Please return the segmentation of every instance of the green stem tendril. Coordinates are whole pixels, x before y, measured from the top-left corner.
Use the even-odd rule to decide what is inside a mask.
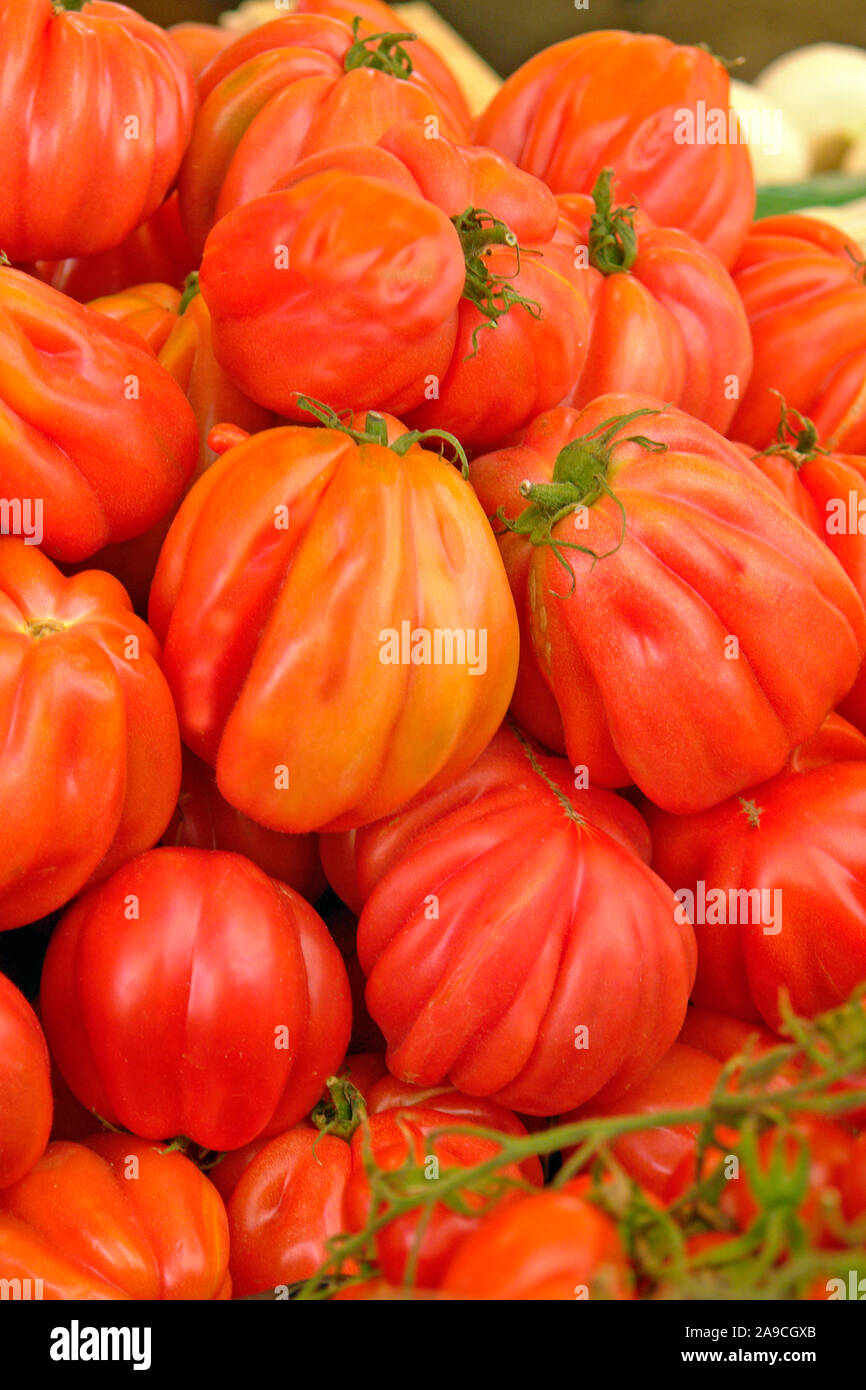
[[[522,254],[541,254],[520,247],[515,233],[503,222],[484,209],[470,207],[452,220],[461,242],[466,268],[463,296],[477,308],[485,319],[472,333],[472,351],[465,360],[469,360],[478,353],[478,335],[482,328],[495,328],[499,320],[515,306],[521,306],[536,319],[542,318],[541,304],[524,296],[509,286],[508,281],[520,275]],[[495,246],[505,246],[515,252],[516,267],[510,276],[492,272],[489,262],[491,251]]]
[[[781,456],[789,460],[797,471],[820,454],[827,455],[831,451],[818,445],[818,430],[813,421],[795,409],[788,407],[785,399],[779,391],[769,388],[780,401],[780,421],[777,429],[776,442],[753,457]]]
[[[435,429],[408,431],[389,444],[388,439],[387,422],[381,414],[371,411],[366,414],[364,429],[357,429],[347,423],[344,417],[352,417],[354,412],[347,410],[338,413],[329,406],[313,398],[298,394],[296,398],[298,408],[312,415],[324,427],[338,430],[346,434],[358,444],[374,444],[384,448],[389,448],[399,456],[404,457],[411,448],[430,439],[435,439],[446,442],[454,451],[454,458],[448,461],[459,466],[465,480],[470,475],[467,456],[461,444],[453,434],[443,430]]]
[[[526,479],[520,486],[520,494],[531,503],[515,520],[507,519],[501,506],[493,516],[510,532],[526,536],[533,546],[550,546],[556,558],[570,575],[571,584],[567,593],[557,597],[569,597],[574,590],[576,579],[573,569],[564,553],[564,549],[574,549],[591,556],[594,564],[616,553],[624,542],[626,533],[626,515],[624,507],[607,482],[606,476],[614,449],[626,443],[635,443],[652,452],[664,452],[668,446],[640,434],[614,440],[615,435],[638,417],[661,414],[661,409],[650,407],[604,421],[584,435],[574,439],[560,451],[554,465],[552,482],[535,484]],[[585,507],[590,507],[603,495],[609,497],[621,513],[621,534],[616,545],[601,554],[576,542],[553,536],[553,530],[563,519]]]
[[[739,68],[745,64],[746,59],[743,55],[736,58],[729,59],[714,53],[706,41],[701,41],[694,46],[707,53],[717,62],[729,72]]]
[[[748,800],[738,796],[738,799],[742,812],[746,817],[750,828],[756,829],[760,828],[760,818],[763,813],[764,808],[758,806],[754,800]]]
[[[581,828],[585,827],[586,821],[574,808],[562,788],[545,772],[526,737],[514,722],[510,721],[512,731],[520,744],[525,755],[534,773],[541,779],[556,798],[562,807],[568,819]]]
[[[854,268],[856,276],[862,280],[866,281],[866,257],[860,258],[856,255],[855,251],[850,245],[846,245],[845,250]]]
[[[408,80],[413,72],[412,60],[407,50],[402,46],[404,42],[417,40],[418,34],[411,32],[378,32],[363,38],[359,37],[359,30],[362,20],[360,16],[355,16],[352,21],[353,45],[348,49],[344,62],[344,68],[346,72],[362,68],[369,68],[386,73],[401,80]],[[377,41],[379,46],[374,49],[367,47]]]
[[[179,305],[178,312],[179,316],[183,315],[190,302],[200,293],[199,279],[199,275],[198,271],[192,271],[186,278],[184,283],[182,297]]]
[[[0,266],[10,266],[11,264],[10,260],[4,250],[0,250]]]
[[[637,209],[635,205],[613,208],[611,189],[613,174],[612,168],[605,168],[599,175],[592,192],[596,210],[590,221],[589,244],[589,259],[591,264],[604,275],[628,272],[637,258],[638,242],[633,220]]]
[[[316,1143],[326,1134],[348,1141],[360,1124],[364,1110],[364,1100],[360,1093],[346,1076],[331,1076],[326,1083],[330,1099],[322,1099],[311,1113],[311,1123],[321,1131]]]

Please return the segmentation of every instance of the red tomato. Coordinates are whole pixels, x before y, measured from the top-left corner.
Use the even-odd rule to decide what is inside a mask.
[[[728,132],[730,98],[728,73],[720,61],[701,48],[679,46],[660,36],[609,30],[583,34],[543,50],[512,74],[476,123],[475,139],[492,146],[561,193],[589,193],[604,166],[615,168],[619,202],[637,201],[658,224],[680,228],[704,243],[730,267],[746,235],[755,204],[754,178],[747,146]],[[702,111],[712,120],[724,120],[724,140],[702,126]]]
[[[519,529],[500,535],[502,553],[523,627],[522,665],[512,708],[534,735],[562,749],[602,787],[636,783],[656,804],[678,814],[701,810],[781,769],[793,748],[810,736],[855,680],[866,638],[863,603],[838,563],[737,448],[702,423],[645,396],[602,396],[580,412],[560,409],[535,420],[521,443],[474,460],[470,475],[486,514],[503,516]]]
[[[633,1299],[627,1256],[613,1221],[584,1198],[581,1184],[570,1184],[563,1188],[528,1196],[483,1218],[458,1248],[441,1281],[442,1290],[464,1298],[507,1301],[608,1299],[625,1300]]]
[[[0,1193],[0,1278],[41,1280],[41,1296],[48,1300],[209,1300],[230,1298],[232,1288],[228,1271],[229,1241],[225,1209],[217,1192],[191,1161],[178,1152],[167,1152],[126,1134],[100,1134],[81,1144],[52,1142],[41,1159],[20,1182]]]
[[[125,6],[101,1],[65,7],[47,0],[0,0],[0,29],[4,37],[0,66],[0,122],[7,133],[0,150],[0,184],[4,192],[0,223],[0,244],[12,260],[56,259],[89,254],[115,247],[155,212],[173,184],[192,131],[196,90],[187,59],[166,33]]]
[[[787,988],[795,1014],[810,1018],[843,1002],[866,976],[866,761],[823,765],[804,772],[785,772],[712,809],[690,816],[674,816],[646,807],[654,844],[654,868],[677,893],[680,913],[693,920],[698,941],[698,971],[692,998],[698,1005],[749,1020],[762,1019],[773,1030],[781,1027],[780,989]]]
[[[564,1124],[583,1121],[602,1116],[650,1114],[656,1111],[696,1108],[707,1104],[722,1071],[720,1063],[703,1052],[676,1042],[644,1080],[613,1101],[594,1102],[561,1116],[559,1122]],[[613,1156],[632,1178],[656,1197],[670,1199],[676,1194],[671,1191],[671,1178],[675,1171],[683,1178],[682,1187],[686,1185],[685,1161],[690,1155],[694,1161],[700,1125],[667,1125],[626,1134],[611,1144]]]
[[[518,647],[517,620],[491,530],[471,488],[447,461],[420,447],[392,420],[397,452],[368,431],[286,428],[264,432],[234,447],[202,477],[184,502],[164,547],[151,593],[150,617],[164,641],[165,664],[187,746],[216,768],[218,788],[229,803],[271,829],[293,832],[356,826],[397,809],[424,786],[445,784],[475,760],[501,722],[513,687]]]
[[[797,214],[787,214],[756,221],[732,271],[750,322],[755,355],[753,376],[731,428],[731,434],[761,449],[771,442],[778,418],[778,391],[788,406],[813,420],[820,438],[833,450],[854,454],[866,454],[866,392],[862,389],[866,368],[866,300],[861,251],[836,228],[817,219]]]
[[[163,844],[207,850],[225,850],[244,855],[271,877],[286,883],[313,904],[326,888],[316,837],[312,835],[294,836],[271,831],[255,823],[227,803],[219,793],[212,770],[186,749],[183,753],[183,771],[177,809],[163,837]]]
[[[237,854],[162,847],[134,859],[99,888],[87,893],[67,912],[51,940],[43,971],[41,997],[45,1031],[61,1072],[79,1100],[105,1118],[148,1139],[182,1135],[213,1151],[238,1148],[260,1134],[280,1133],[308,1112],[346,1052],[351,1026],[348,984],[340,956],[319,917],[302,897]]]
[[[158,354],[168,338],[176,321],[182,298],[181,291],[169,285],[157,283],[144,283],[127,288],[120,292],[92,300],[87,307],[117,322],[123,323],[145,341],[153,353]]]
[[[44,1151],[51,1131],[53,1106],[51,1088],[49,1054],[38,1019],[24,996],[5,975],[0,974],[0,1190],[17,1182],[32,1168]]]
[[[199,80],[200,108],[179,181],[182,218],[193,246],[200,252],[210,228],[227,213],[268,192],[275,182],[307,155],[356,142],[373,144],[397,122],[416,119],[435,122],[436,132],[451,139],[468,139],[465,106],[414,69],[407,47],[390,43],[379,34],[356,38],[350,25],[327,15],[296,14],[274,20],[244,35],[212,60]],[[368,23],[360,33],[372,34]]]
[[[480,758],[464,774],[434,793],[422,793],[397,814],[357,830],[319,837],[324,869],[332,888],[357,915],[385,872],[403,855],[420,832],[459,809],[468,808],[482,796],[494,791],[518,787],[536,790],[526,752],[508,725],[499,730]],[[533,753],[542,769],[575,803],[582,815],[648,864],[651,856],[651,842],[648,829],[639,812],[626,800],[602,789],[586,787],[563,759],[551,757],[535,749]]]
[[[327,1256],[326,1241],[339,1233],[360,1229],[369,1221],[371,1193],[363,1162],[364,1132],[358,1128],[349,1142],[303,1125],[270,1141],[248,1164],[228,1203],[232,1253],[230,1266],[237,1296],[304,1280],[316,1272]],[[505,1112],[477,1111],[470,1103],[451,1098],[452,1107],[439,1109],[437,1097],[424,1104],[376,1110],[369,1120],[369,1142],[377,1166],[390,1172],[407,1161],[410,1141],[416,1162],[422,1166],[435,1156],[440,1177],[452,1168],[483,1162],[497,1152],[496,1142],[468,1133],[445,1134],[432,1143],[430,1133],[456,1123],[469,1125],[474,1118],[494,1130],[501,1114],[505,1133],[525,1132],[516,1117]],[[416,1284],[434,1288],[445,1262],[476,1218],[437,1206],[421,1241]],[[386,1279],[396,1284],[402,1280],[418,1226],[418,1215],[412,1212],[384,1227],[377,1238],[377,1255]],[[517,1181],[520,1173],[511,1164],[500,1171]],[[470,1207],[479,1202],[468,1190],[463,1196]],[[343,1273],[355,1273],[356,1262],[347,1261]],[[514,1200],[516,1189],[505,1192],[504,1201]],[[541,1182],[540,1167],[532,1180]]]
[[[24,925],[62,906],[89,881],[103,878],[136,853],[155,844],[169,821],[180,784],[180,743],[172,699],[159,665],[159,647],[150,629],[132,613],[126,593],[111,576],[93,570],[67,580],[36,547],[7,536],[0,540],[0,747],[0,801],[5,813],[0,824],[0,930]]]
[[[56,289],[81,302],[86,302],[101,296],[112,295],[142,283],[165,283],[179,287],[195,267],[196,258],[190,247],[180,220],[177,193],[172,193],[150,218],[138,227],[115,248],[89,256],[58,261],[39,261],[25,268]]]
[[[198,79],[202,71],[215,56],[234,41],[235,35],[232,30],[221,28],[215,24],[192,22],[182,22],[168,26],[167,32],[184,53],[194,75]]]
[[[671,894],[635,854],[595,819],[595,792],[568,794],[564,768],[550,785],[526,763],[524,774],[509,783],[501,780],[421,828],[397,851],[365,901],[358,928],[358,955],[368,978],[366,1002],[388,1041],[388,1067],[394,1075],[427,1088],[445,1080],[470,1095],[488,1097],[529,1116],[558,1114],[604,1091],[612,1095],[640,1082],[675,1040],[683,1019],[694,970],[694,945],[688,924],[676,925]]]
[[[608,392],[636,391],[672,403],[723,433],[730,424],[752,371],[752,348],[748,322],[736,287],[717,257],[686,233],[673,228],[656,226],[641,210],[611,207],[609,170],[604,171],[592,194],[561,195],[557,202],[579,233],[578,246],[584,252],[590,289],[591,324],[587,357],[569,404],[581,406]]]
[[[198,445],[195,417],[177,384],[135,334],[21,272],[0,265],[0,407],[4,423],[3,489],[5,498],[23,502],[38,498],[40,522],[37,540],[51,557],[63,561],[81,561],[109,542],[127,540],[147,530],[175,505],[194,469]],[[8,529],[22,527],[14,518]]]
[[[395,126],[373,147],[354,144],[307,159],[265,196],[228,214],[209,235],[201,269],[202,290],[214,317],[214,342],[218,360],[252,398],[290,418],[299,418],[298,391],[327,401],[336,408],[385,410],[403,417],[414,429],[446,428],[468,447],[490,447],[571,391],[583,364],[588,328],[587,276],[575,259],[576,236],[546,187],[491,151],[458,146],[443,138],[429,140],[419,122]],[[345,265],[359,267],[348,279]]]

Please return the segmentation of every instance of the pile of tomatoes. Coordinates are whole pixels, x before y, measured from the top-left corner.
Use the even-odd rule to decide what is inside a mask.
[[[866,1235],[866,1055],[858,991],[866,976],[866,301],[863,253],[829,225],[794,214],[754,222],[755,184],[745,143],[680,137],[683,115],[728,109],[728,73],[710,53],[653,36],[591,31],[537,54],[475,119],[446,63],[378,0],[307,0],[242,38],[202,25],[164,31],[108,0],[0,0],[0,928],[47,945],[37,999],[0,975],[0,1276],[54,1299],[225,1299],[250,1295],[523,1299],[678,1295],[669,1273],[650,1280],[634,1214],[677,1236],[677,1258],[717,1263],[757,1230],[766,1268],[816,1250],[802,1294],[826,1298],[818,1266]],[[804,1076],[814,1083],[814,1106],[784,1108]],[[715,1201],[682,1205],[718,1178]]]

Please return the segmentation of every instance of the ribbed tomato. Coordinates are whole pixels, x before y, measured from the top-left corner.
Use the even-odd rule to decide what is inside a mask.
[[[81,897],[63,918],[50,943],[41,980],[42,1017],[53,1056],[72,1091],[89,1109],[147,1139],[182,1135],[214,1151],[240,1147],[262,1133],[278,1133],[300,1120],[319,1099],[326,1079],[338,1069],[347,1048],[351,1024],[348,984],[341,958],[321,919],[301,896],[237,854],[162,847],[133,859],[100,887]]]
[[[32,1168],[44,1151],[51,1131],[53,1107],[48,1049],[38,1019],[24,996],[5,975],[0,974],[0,1190],[17,1182]]]
[[[558,192],[589,194],[604,166],[615,168],[618,202],[637,201],[659,225],[679,227],[707,245],[730,267],[745,237],[754,208],[755,188],[749,153],[730,110],[729,77],[722,63],[703,48],[679,46],[658,35],[599,29],[553,45],[526,62],[506,82],[476,123],[475,140],[496,148]]]
[[[517,664],[518,626],[495,542],[473,491],[457,470],[392,421],[367,416],[367,429],[354,430],[334,419],[332,429],[286,428],[263,432],[229,450],[196,484],[179,511],[162,553],[151,593],[150,617],[164,641],[165,663],[186,744],[216,769],[218,788],[229,803],[268,828],[292,832],[356,826],[393,812],[426,785],[443,785],[472,763],[495,732],[510,699]]]
[[[23,261],[85,255],[115,247],[155,212],[173,184],[192,131],[195,102],[194,78],[185,56],[165,32],[125,6],[113,3],[52,0],[1,0],[0,5],[0,122],[6,134],[0,149],[0,185],[4,191],[0,215],[0,246],[11,259]]]
[[[731,435],[762,449],[771,442],[778,418],[778,396],[772,392],[781,392],[788,406],[813,420],[822,441],[836,451],[866,454],[866,292],[861,250],[836,228],[817,219],[798,214],[784,214],[755,222],[732,271],[750,322],[755,354],[753,376],[731,428]]]
[[[195,417],[179,386],[134,332],[90,310],[25,273],[0,264],[0,405],[4,433],[0,488],[3,498],[18,502],[23,519],[4,520],[4,530],[30,534],[22,528],[30,507],[38,524],[37,541],[51,557],[67,563],[86,559],[107,543],[137,537],[164,516],[178,500],[194,469],[198,446]]]
[[[0,930],[24,925],[62,906],[92,879],[103,878],[136,853],[155,844],[170,819],[180,784],[180,742],[172,699],[159,665],[159,647],[150,629],[133,614],[126,594],[114,578],[95,570],[66,579],[36,547],[8,536],[0,540],[0,744],[4,751],[0,766]]]
[[[707,426],[648,397],[609,394],[579,412],[561,408],[537,419],[519,444],[474,459],[470,475],[485,511],[503,521],[500,544],[523,628],[522,661],[513,707],[518,720],[550,747],[567,749],[572,764],[586,766],[593,784],[614,787],[634,782],[658,805],[678,814],[703,809],[781,769],[794,747],[808,737],[853,684],[866,646],[866,614],[859,596],[837,561],[738,449]]]
[[[126,1134],[99,1134],[81,1143],[52,1142],[39,1162],[18,1183],[0,1192],[0,1278],[31,1280],[31,1296],[52,1300],[227,1300],[231,1295],[228,1224],[223,1203],[212,1184],[183,1153],[164,1150]]]

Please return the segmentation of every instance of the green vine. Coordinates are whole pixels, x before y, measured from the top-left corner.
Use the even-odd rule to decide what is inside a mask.
[[[387,422],[381,413],[371,411],[366,414],[364,428],[358,429],[346,423],[345,417],[353,417],[354,413],[351,408],[339,413],[320,401],[297,393],[296,402],[299,409],[310,414],[324,427],[339,430],[358,444],[372,444],[385,448],[389,448],[399,456],[404,457],[410,449],[428,440],[435,439],[451,445],[455,456],[450,462],[459,465],[463,478],[468,479],[469,473],[468,459],[464,449],[455,436],[447,431],[434,428],[421,431],[416,430],[408,431],[389,444]]]

